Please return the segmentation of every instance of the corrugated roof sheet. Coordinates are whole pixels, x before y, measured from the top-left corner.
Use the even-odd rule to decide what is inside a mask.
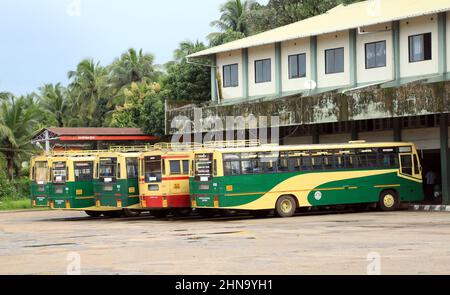
[[[189,55],[189,57],[197,57],[204,56],[246,48],[297,39],[307,37],[314,36],[383,23],[414,17],[447,11],[450,10],[450,0],[370,0],[345,6],[341,5],[334,8],[323,14],[255,35],[211,48]]]
[[[88,135],[105,136],[116,135],[123,136],[127,135],[131,136],[142,135],[146,135],[138,128],[48,128],[47,130],[60,136],[79,136]]]

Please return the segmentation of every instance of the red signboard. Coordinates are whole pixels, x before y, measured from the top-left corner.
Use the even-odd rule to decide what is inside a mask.
[[[153,136],[63,136],[59,137],[60,142],[61,141],[147,141],[156,140],[157,138]]]

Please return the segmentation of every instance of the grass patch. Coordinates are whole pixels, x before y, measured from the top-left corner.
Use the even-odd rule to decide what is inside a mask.
[[[31,209],[31,203],[30,199],[26,198],[22,199],[4,199],[0,200],[0,211],[13,210],[18,210]]]

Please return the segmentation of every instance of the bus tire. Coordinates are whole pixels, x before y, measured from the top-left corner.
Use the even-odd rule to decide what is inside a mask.
[[[102,214],[102,212],[96,211],[85,211],[86,214],[91,217],[96,218],[100,217]]]
[[[140,216],[141,212],[128,209],[124,209],[124,215],[127,217],[136,217]]]
[[[277,200],[276,207],[276,213],[279,217],[283,217],[283,218],[287,217],[291,217],[295,214],[297,207],[296,201],[293,197],[289,195],[284,195],[286,196],[282,196]]]
[[[150,212],[152,216],[153,215],[156,218],[166,218],[169,212],[170,211],[164,210],[155,210]]]
[[[192,211],[191,209],[173,209],[175,210],[171,210],[173,211],[171,212],[173,216],[178,217],[185,217],[190,216],[190,215]]]
[[[394,211],[399,208],[399,198],[396,192],[391,190],[385,190],[387,191],[383,191],[380,195],[380,198],[378,206],[382,211]]]
[[[202,217],[207,218],[211,218],[216,216],[217,215],[217,211],[212,209],[196,209],[198,210],[198,214]]]

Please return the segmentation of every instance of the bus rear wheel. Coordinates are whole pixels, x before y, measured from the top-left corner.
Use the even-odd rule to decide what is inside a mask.
[[[128,209],[124,209],[124,215],[127,217],[138,217],[141,213],[141,212]]]
[[[86,214],[91,217],[96,218],[101,216],[102,214],[101,212],[95,211],[85,211]]]
[[[276,204],[276,212],[279,217],[291,217],[295,214],[296,210],[296,202],[292,196],[283,196],[278,199],[278,200]]]
[[[167,217],[167,216],[169,213],[169,211],[165,210],[155,210],[150,212],[152,216],[153,215],[156,218],[163,218]]]
[[[380,196],[379,207],[382,211],[393,211],[399,208],[399,199],[395,191],[387,190],[389,191],[383,191]]]

